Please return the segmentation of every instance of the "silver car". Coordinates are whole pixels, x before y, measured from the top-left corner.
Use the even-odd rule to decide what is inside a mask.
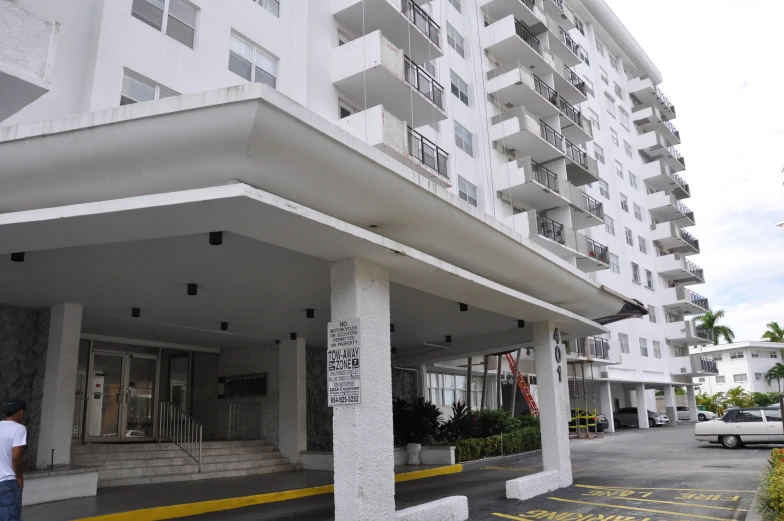
[[[677,406],[677,417],[679,421],[688,421],[691,419],[690,408],[687,406]],[[705,421],[717,418],[716,414],[710,411],[698,410],[698,421]]]
[[[639,426],[637,407],[621,408],[614,413],[614,424],[616,428],[631,426]],[[648,423],[649,427],[659,426],[669,424],[669,418],[664,414],[651,411],[647,411]]]

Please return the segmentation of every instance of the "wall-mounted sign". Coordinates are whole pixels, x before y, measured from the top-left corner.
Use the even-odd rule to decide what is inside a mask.
[[[218,377],[218,399],[262,396],[267,396],[267,373],[261,373],[257,374]]]
[[[327,358],[328,368],[328,406],[343,405],[355,405],[360,403],[360,318],[347,319],[328,323],[328,343]]]

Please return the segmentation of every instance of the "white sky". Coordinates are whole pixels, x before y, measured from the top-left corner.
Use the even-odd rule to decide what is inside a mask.
[[[727,316],[724,323],[732,327],[738,341],[759,339],[767,323],[774,320],[784,325],[784,230],[773,225],[784,220],[784,186],[784,57],[784,0],[606,0],[658,67],[664,80],[660,87],[676,108],[678,116],[674,123],[680,132],[684,144],[677,147],[686,159],[687,168],[681,175],[690,186],[692,197],[683,202],[696,213],[697,226],[688,229],[700,242],[702,254],[690,259],[705,270],[706,284],[691,287],[694,291],[708,297],[713,309],[724,309]]]

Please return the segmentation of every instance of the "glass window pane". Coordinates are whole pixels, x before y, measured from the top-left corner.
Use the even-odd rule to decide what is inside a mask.
[[[439,388],[443,388],[443,374],[437,374],[437,380],[438,386]]]
[[[159,98],[164,98],[171,97],[179,95],[177,92],[161,86],[159,90]]]
[[[457,401],[459,401],[465,403],[466,401],[466,391],[457,391]]]
[[[269,85],[274,88],[276,85],[276,77],[272,76],[265,71],[257,67],[255,71],[256,72],[255,79],[255,83],[263,83]]]
[[[138,19],[146,23],[159,31],[162,27],[164,0],[133,0],[132,9],[132,15]]]
[[[455,391],[453,390],[445,390],[444,393],[444,400],[443,405],[451,405],[456,402],[455,401]]]
[[[445,380],[444,387],[446,389],[454,389],[455,387],[455,375],[450,375],[448,374],[444,376]]]
[[[166,31],[167,35],[190,48],[194,48],[195,29],[191,27],[179,20],[169,15]]]
[[[263,70],[272,76],[276,76],[277,60],[259,49],[256,50],[255,64],[257,67]]]
[[[249,81],[251,80],[252,65],[250,61],[244,59],[238,55],[231,51],[229,62],[229,70]]]
[[[466,389],[466,378],[465,376],[457,375],[456,378],[456,388],[459,389]]]
[[[133,100],[138,102],[149,101],[155,99],[155,84],[139,77],[130,75],[126,73],[123,78],[122,95]]]
[[[437,378],[435,373],[429,373],[429,377],[430,385],[431,388],[437,387]]]
[[[181,22],[193,28],[195,28],[196,23],[197,9],[193,6],[181,0],[170,0],[169,9],[169,15],[174,17]]]
[[[235,36],[232,36],[230,44],[230,52],[235,54],[249,62],[253,62],[253,48],[250,44],[243,40]]]

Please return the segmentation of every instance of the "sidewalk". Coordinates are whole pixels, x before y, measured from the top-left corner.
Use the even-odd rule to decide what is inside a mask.
[[[26,521],[75,521],[79,520],[104,521],[149,521],[182,517],[210,511],[218,511],[252,505],[332,493],[333,472],[303,470],[244,477],[193,481],[99,489],[96,497],[74,499],[24,507],[22,518]],[[395,467],[396,481],[405,481],[461,472],[462,465],[440,466],[404,466]],[[205,505],[197,506],[201,502],[214,502],[210,510],[203,510]],[[159,509],[155,511],[132,512],[145,509]]]

